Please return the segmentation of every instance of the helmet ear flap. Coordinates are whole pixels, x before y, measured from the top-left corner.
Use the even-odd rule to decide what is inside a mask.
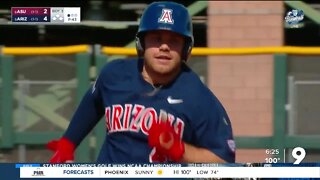
[[[144,38],[141,38],[137,35],[135,39],[137,53],[139,57],[142,57],[144,52],[143,41],[142,43],[143,39]]]
[[[188,57],[191,52],[193,45],[192,41],[187,38],[186,39],[187,43],[186,41],[184,48],[183,46],[182,57],[181,56],[182,60],[186,62],[188,59]]]

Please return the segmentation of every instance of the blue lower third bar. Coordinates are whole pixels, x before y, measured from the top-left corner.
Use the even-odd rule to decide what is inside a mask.
[[[16,163],[15,168],[26,167],[40,167],[40,164],[17,164]]]

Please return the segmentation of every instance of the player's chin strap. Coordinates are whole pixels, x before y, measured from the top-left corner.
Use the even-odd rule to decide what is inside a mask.
[[[154,96],[155,95],[162,89],[163,85],[161,85],[157,87],[151,84],[153,86],[153,90],[150,92],[146,93],[146,96]]]

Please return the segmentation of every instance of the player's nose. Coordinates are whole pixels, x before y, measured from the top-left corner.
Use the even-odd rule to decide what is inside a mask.
[[[159,50],[162,51],[169,51],[170,49],[169,45],[166,43],[164,42],[160,44]]]

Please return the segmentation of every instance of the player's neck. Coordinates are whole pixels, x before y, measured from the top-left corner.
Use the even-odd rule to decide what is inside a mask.
[[[146,69],[146,67],[144,66],[142,71],[142,75],[143,79],[154,87],[154,88],[161,87],[170,83],[171,82],[178,76],[179,72],[180,71],[175,71],[178,73],[164,74],[160,74]]]

